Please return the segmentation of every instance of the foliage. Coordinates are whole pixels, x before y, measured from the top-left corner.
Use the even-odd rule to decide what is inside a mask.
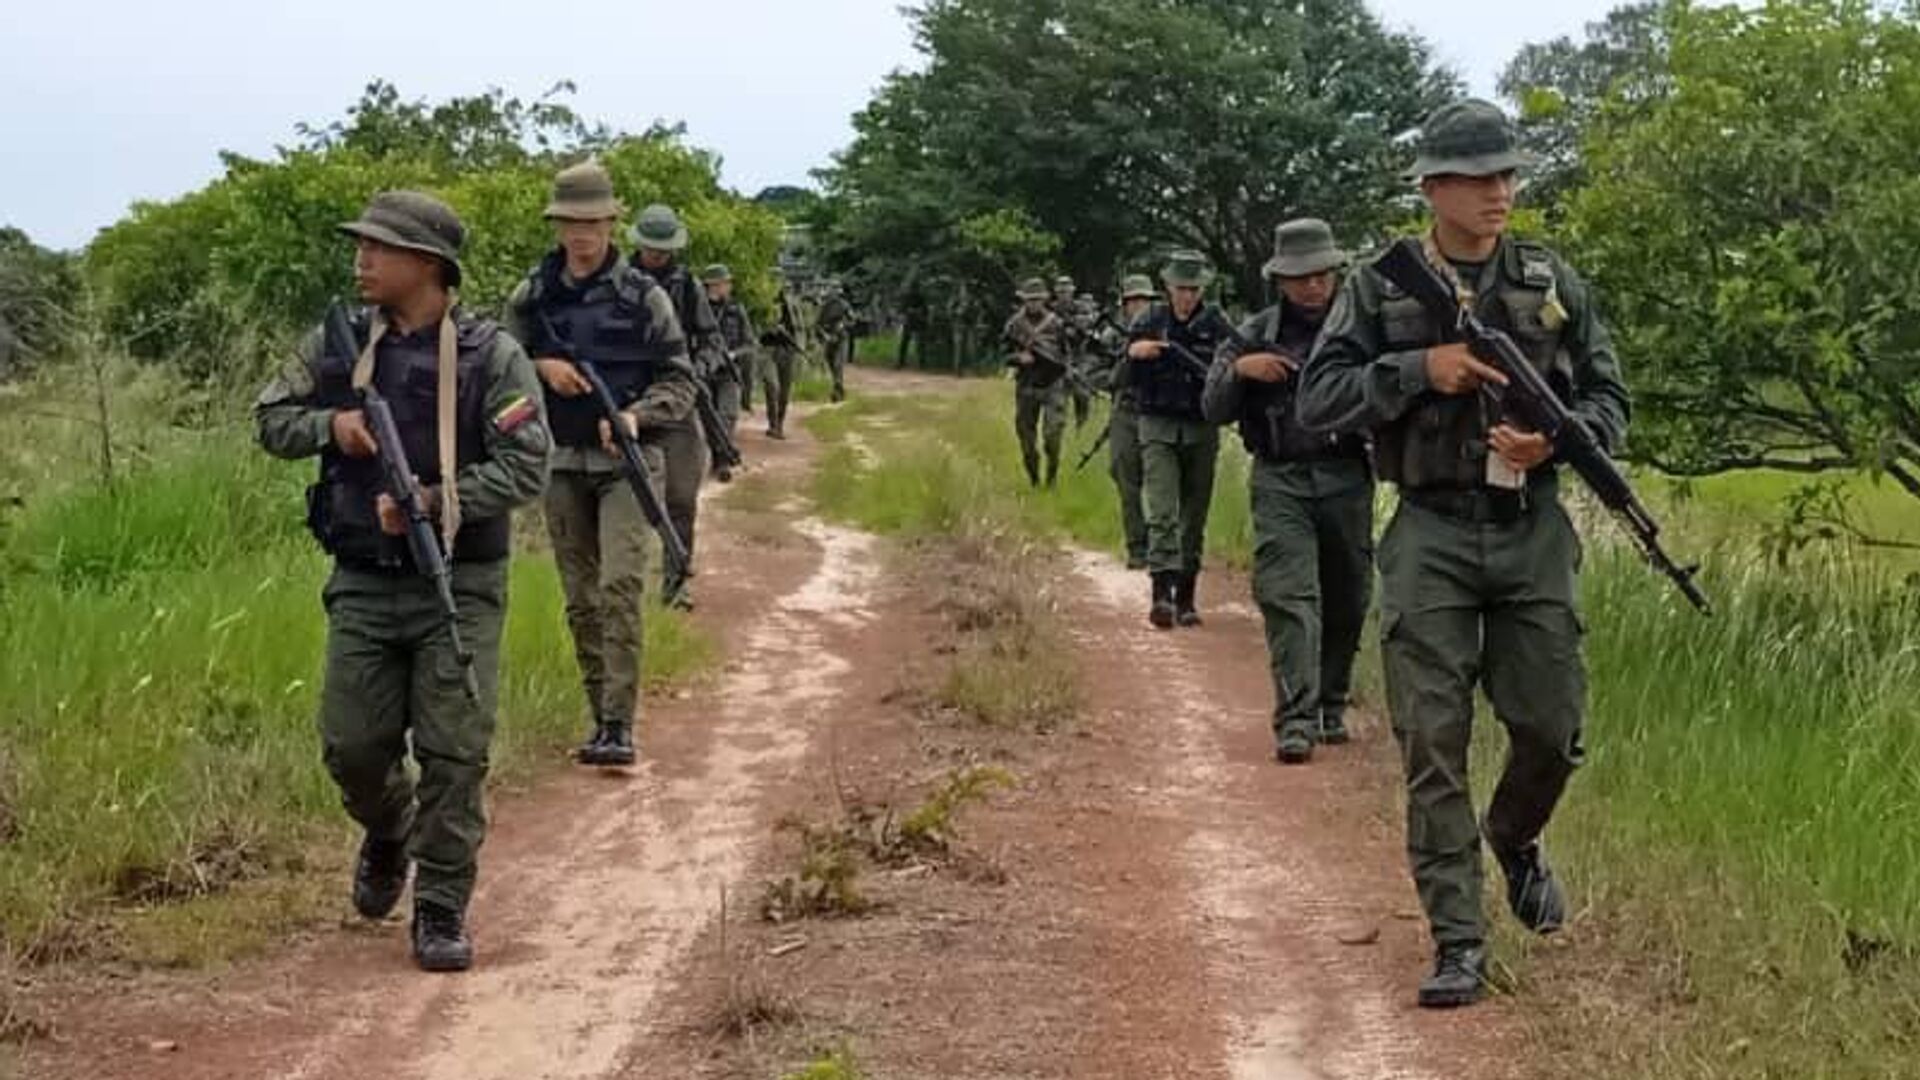
[[[69,336],[66,316],[80,285],[73,258],[38,247],[19,229],[0,227],[0,378],[4,378],[63,349]]]
[[[1764,466],[1804,473],[1861,468],[1885,475],[1920,498],[1920,281],[1920,179],[1913,170],[1911,147],[1920,144],[1920,24],[1860,0],[1777,0],[1757,10],[1679,8],[1672,21],[1670,92],[1655,102],[1608,101],[1586,143],[1591,184],[1572,198],[1567,227],[1579,259],[1611,300],[1622,355],[1631,359],[1644,415],[1635,432],[1638,455],[1682,475]]]

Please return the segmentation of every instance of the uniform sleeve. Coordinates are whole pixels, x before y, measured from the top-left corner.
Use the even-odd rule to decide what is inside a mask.
[[[757,355],[758,337],[749,312],[744,304],[735,304],[742,336],[741,344],[734,352],[734,357],[737,364],[741,364],[741,374],[744,378],[750,368],[744,365]]]
[[[1556,268],[1556,287],[1568,317],[1566,341],[1574,379],[1572,408],[1609,453],[1617,453],[1624,445],[1631,411],[1630,398],[1612,342],[1591,288],[1562,262]]]
[[[1366,431],[1400,418],[1429,388],[1425,371],[1425,349],[1384,353],[1380,324],[1380,286],[1375,275],[1365,268],[1355,271],[1337,297],[1300,379],[1296,400],[1297,417],[1303,427],[1317,432],[1342,433]]]
[[[518,342],[507,333],[496,335],[485,367],[488,381],[485,404],[487,422],[483,428],[484,455],[459,470],[457,484],[461,513],[468,521],[498,517],[537,497],[546,485],[551,447],[541,388],[532,364]]]
[[[658,367],[655,377],[636,403],[628,408],[642,428],[683,423],[694,410],[696,395],[693,363],[689,356],[688,341],[676,313],[669,293],[663,288],[647,289],[645,301],[649,318],[647,335],[640,345],[653,356]]]
[[[1217,346],[1202,395],[1202,413],[1208,421],[1215,424],[1226,424],[1237,420],[1244,410],[1245,384],[1235,368],[1235,363],[1247,351],[1240,342],[1257,340],[1260,336],[1260,317],[1257,313],[1241,323],[1238,336],[1224,334]]]
[[[722,331],[703,290],[696,288],[690,291],[692,296],[690,325],[682,325],[694,371],[700,378],[711,378],[726,366],[726,348]]]
[[[534,315],[530,301],[531,289],[524,279],[514,290],[505,305],[502,326],[531,355],[537,351],[533,343],[539,341],[541,336],[536,330]]]
[[[314,401],[317,381],[314,371],[321,349],[322,333],[317,327],[302,339],[274,379],[265,386],[256,400],[255,413],[257,441],[270,455],[287,459],[298,459],[317,455],[330,445],[333,409],[320,406]]]

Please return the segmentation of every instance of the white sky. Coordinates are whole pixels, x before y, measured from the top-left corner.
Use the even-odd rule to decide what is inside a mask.
[[[707,5],[657,0],[579,0],[550,6],[499,0],[168,0],[7,0],[0,25],[0,220],[52,247],[78,247],[138,199],[165,199],[196,188],[219,174],[220,149],[262,157],[293,137],[297,121],[330,122],[376,77],[395,83],[406,98],[439,99],[499,87],[516,96],[534,98],[563,77],[579,85],[571,103],[586,117],[637,130],[656,119],[686,122],[691,142],[722,154],[726,184],[749,194],[771,183],[800,183],[850,137],[849,119],[889,71],[916,63],[899,0],[735,0]],[[1457,0],[1452,3],[1370,0],[1390,23],[1418,30],[1483,96],[1518,45],[1576,31],[1615,5],[1609,0]]]

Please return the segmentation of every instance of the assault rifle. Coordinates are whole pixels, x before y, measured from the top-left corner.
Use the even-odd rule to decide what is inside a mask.
[[[1402,238],[1374,263],[1375,270],[1421,305],[1446,330],[1449,340],[1464,342],[1474,357],[1498,369],[1508,380],[1507,386],[1485,386],[1509,412],[1551,441],[1558,459],[1568,464],[1628,533],[1648,563],[1673,582],[1687,600],[1703,613],[1711,614],[1710,602],[1695,581],[1699,565],[1677,565],[1660,544],[1658,524],[1583,420],[1570,410],[1507,334],[1480,321],[1472,311],[1460,305],[1455,289],[1427,262],[1419,240]]]
[[[470,702],[479,702],[479,691],[474,668],[474,655],[464,642],[459,629],[458,611],[452,588],[452,573],[447,552],[443,551],[408,458],[390,406],[371,382],[356,392],[375,443],[385,491],[405,517],[405,539],[417,570],[433,584],[457,662],[461,668],[464,693]],[[323,325],[323,348],[328,355],[348,358],[350,364],[360,351],[344,305],[337,302],[329,307]],[[441,484],[456,483],[456,476],[442,476]]]

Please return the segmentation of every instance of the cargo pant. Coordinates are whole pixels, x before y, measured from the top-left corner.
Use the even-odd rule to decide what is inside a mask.
[[[1467,784],[1475,686],[1483,687],[1512,746],[1486,815],[1486,839],[1502,848],[1519,846],[1539,836],[1583,755],[1582,734],[1585,688],[1581,626],[1575,604],[1580,545],[1570,520],[1549,487],[1536,492],[1531,509],[1511,524],[1479,523],[1441,514],[1404,500],[1380,542],[1383,654],[1390,713],[1403,755],[1407,788],[1407,845],[1415,883],[1438,945],[1483,942],[1481,835]]]
[[[642,610],[648,545],[654,532],[623,473],[615,471],[555,470],[544,497],[545,517],[565,597],[566,615],[589,708],[596,722],[637,723],[640,709],[644,635]],[[658,491],[662,463],[657,449],[642,447]]]
[[[483,797],[496,711],[500,644],[507,599],[507,559],[454,564],[453,583],[461,641],[472,651],[480,701],[470,703],[434,586],[419,574],[382,574],[336,566],[321,594],[328,619],[324,681],[318,723],[325,764],[340,790],[345,811],[373,837],[404,842],[417,866],[415,897],[454,911],[466,910],[487,825]],[[409,747],[420,772],[416,783],[406,767]]]
[[[852,340],[850,336],[823,337],[821,344],[823,357],[831,379],[831,390],[832,400],[837,402],[844,398],[844,376],[847,360],[851,354]]]
[[[1214,484],[1220,440],[1217,427],[1202,421],[1155,415],[1141,415],[1138,425],[1143,465],[1142,505],[1148,532],[1148,568],[1153,572],[1199,573],[1204,552],[1206,526]]]
[[[743,384],[729,374],[712,381],[709,386],[715,410],[730,437],[736,430],[743,406]]]
[[[1147,529],[1142,503],[1142,491],[1144,472],[1139,435],[1139,416],[1129,403],[1116,397],[1109,419],[1110,474],[1116,486],[1129,565],[1134,568],[1145,567],[1147,560]]]
[[[1252,578],[1253,597],[1262,615],[1275,694],[1275,736],[1296,729],[1317,738],[1323,723],[1341,718],[1350,700],[1353,668],[1371,595],[1374,483],[1366,461],[1346,458],[1315,462],[1284,462],[1255,458],[1249,476],[1254,552]]]
[[[1016,387],[1015,428],[1025,469],[1030,479],[1037,483],[1040,477],[1040,461],[1043,448],[1046,462],[1046,476],[1050,479],[1057,475],[1065,426],[1065,387],[1062,379],[1043,387],[1021,384]]]
[[[785,422],[790,402],[795,368],[796,352],[792,349],[775,347],[760,363],[760,373],[768,420],[768,433],[784,433]]]
[[[711,462],[711,457],[699,418],[696,414],[685,421],[659,428],[658,444],[665,464],[661,496],[668,515],[685,546],[689,562],[684,578],[675,576],[672,566],[663,566],[662,598],[671,603],[687,588],[685,579],[694,576],[699,493]]]

